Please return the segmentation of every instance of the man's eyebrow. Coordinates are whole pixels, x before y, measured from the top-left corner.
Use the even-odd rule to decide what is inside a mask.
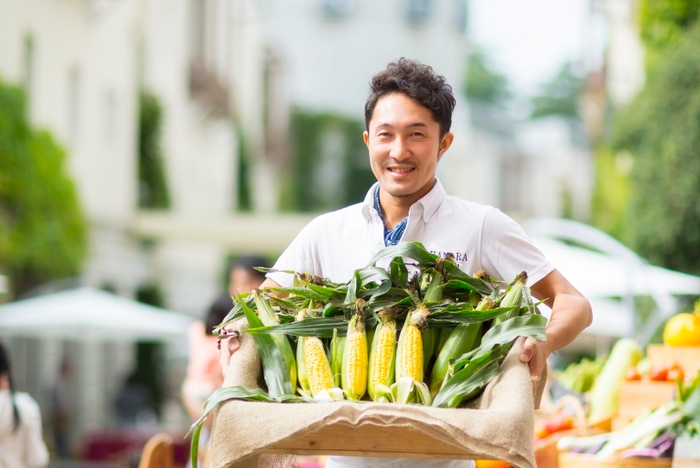
[[[407,128],[414,127],[428,127],[427,123],[421,122],[414,122],[416,123],[409,124],[406,126]],[[376,128],[384,127],[385,128],[394,128],[393,124],[380,122],[376,126]]]

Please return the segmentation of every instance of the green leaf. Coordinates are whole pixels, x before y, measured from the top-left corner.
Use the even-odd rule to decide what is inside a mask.
[[[545,327],[547,323],[547,318],[541,315],[527,315],[514,317],[503,322],[497,326],[489,329],[482,338],[481,345],[476,349],[465,354],[456,360],[454,365],[456,369],[461,368],[465,361],[469,361],[489,353],[495,346],[507,343],[511,345],[514,340],[520,336],[531,337],[542,341],[546,341]]]
[[[393,284],[397,287],[402,288],[406,288],[408,284],[409,277],[407,268],[404,262],[402,257],[396,257],[391,261],[389,270]]]
[[[273,396],[288,394],[295,393],[290,380],[290,373],[282,353],[272,336],[264,334],[253,334],[254,342],[262,363],[263,375],[269,394]],[[263,324],[256,314],[248,306],[243,303],[244,312],[251,328],[261,328]]]
[[[397,245],[386,247],[379,251],[372,259],[367,266],[372,266],[379,260],[386,257],[406,257],[418,261],[421,266],[435,266],[435,260],[439,258],[439,256],[431,253],[426,250],[422,243],[418,242],[402,242]]]
[[[335,317],[327,317],[309,318],[299,321],[282,324],[275,326],[264,326],[261,324],[257,327],[252,326],[244,331],[255,336],[266,335],[273,333],[282,333],[294,336],[317,336],[321,338],[332,338],[334,329],[338,329],[341,336],[345,335],[348,322],[341,317],[333,316]]]
[[[485,386],[494,378],[502,373],[499,362],[502,355],[501,350],[492,348],[487,352],[468,361],[466,361],[464,366],[461,370],[450,377],[446,377],[446,381],[433,400],[432,406],[441,407],[457,407],[469,396]]]

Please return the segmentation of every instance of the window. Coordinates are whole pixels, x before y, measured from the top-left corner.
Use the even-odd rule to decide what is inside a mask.
[[[80,87],[80,76],[78,66],[74,66],[69,71],[67,91],[67,137],[69,145],[74,145],[77,141],[79,130],[79,109],[80,101],[79,97]]]
[[[322,2],[323,14],[328,18],[342,18],[348,16],[355,8],[356,0],[323,0]]]
[[[430,0],[407,0],[407,16],[410,23],[419,24],[425,22],[429,16],[431,8]]]

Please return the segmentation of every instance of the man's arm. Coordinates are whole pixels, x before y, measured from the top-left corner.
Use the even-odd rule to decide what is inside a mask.
[[[592,310],[589,302],[558,270],[554,270],[531,287],[531,292],[534,297],[541,300],[545,299],[545,304],[552,309],[550,320],[546,328],[547,341],[539,341],[531,338],[527,339],[520,357],[521,362],[529,363],[530,372],[534,388],[545,365],[547,357],[552,353],[564,347],[573,341],[592,321]]]
[[[240,346],[240,342],[237,334],[231,334],[230,337],[222,341],[220,348],[220,358],[219,362],[225,379],[226,373],[229,367],[231,356],[234,352],[238,350]],[[268,287],[279,288],[281,285],[268,278],[260,285],[259,290]],[[227,331],[238,331],[238,321],[231,324],[227,327]]]

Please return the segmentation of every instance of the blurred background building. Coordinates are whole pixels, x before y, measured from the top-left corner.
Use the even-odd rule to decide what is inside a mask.
[[[392,60],[406,55],[429,64],[452,84],[458,100],[452,126],[456,142],[437,170],[449,193],[499,207],[518,220],[534,217],[565,217],[587,222],[594,220],[598,143],[606,137],[611,108],[628,103],[645,84],[644,54],[636,18],[638,2],[630,0],[580,0],[582,32],[590,42],[527,102],[509,89],[504,76],[492,67],[472,28],[474,0],[396,0],[373,3],[357,0],[0,0],[0,84],[22,86],[26,99],[26,114],[32,126],[48,130],[66,154],[66,173],[73,182],[86,225],[86,249],[75,275],[78,282],[194,317],[202,317],[208,304],[223,291],[229,260],[244,253],[261,253],[273,260],[314,214],[360,201],[373,179],[362,138],[364,105],[371,76]],[[19,384],[48,406],[47,389],[57,380],[64,355],[76,361],[78,389],[76,436],[115,422],[111,403],[122,381],[140,361],[171,362],[165,386],[170,403],[161,416],[180,426],[186,418],[175,399],[185,351],[182,341],[163,350],[126,342],[21,338],[11,341],[21,363],[16,369]],[[60,289],[64,283],[22,282],[3,269],[8,279],[2,301]],[[519,21],[532,30],[546,27],[547,14]],[[505,11],[479,21],[496,26],[510,14]],[[618,169],[630,166],[623,153],[614,155]]]

